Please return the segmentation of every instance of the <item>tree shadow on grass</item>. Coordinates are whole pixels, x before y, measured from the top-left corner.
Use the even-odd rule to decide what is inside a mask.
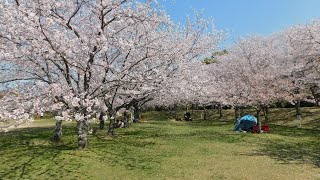
[[[32,177],[35,178],[34,175],[39,173],[44,174],[53,171],[49,173],[58,177],[60,172],[65,172],[64,163],[59,163],[59,155],[64,151],[68,151],[73,150],[77,148],[74,143],[69,143],[68,141],[61,143],[54,143],[51,139],[53,132],[53,128],[27,128],[19,129],[6,133],[0,133],[0,146],[1,144],[0,152],[1,156],[0,163],[0,179],[28,179]],[[69,136],[71,132],[74,134],[73,129],[67,128],[64,131],[65,136]],[[41,167],[41,165],[37,164],[38,162],[42,164],[48,168]],[[53,163],[55,167],[51,167]]]
[[[316,167],[320,167],[320,150],[319,137],[320,131],[318,130],[305,129],[301,129],[294,127],[290,127],[278,126],[272,125],[272,134],[276,134],[282,136],[280,140],[278,139],[269,139],[263,143],[260,143],[260,147],[258,151],[246,155],[250,155],[257,156],[255,155],[264,156],[268,156],[282,163],[288,164],[293,163],[309,163],[315,165]]]
[[[281,162],[282,163],[288,164],[295,163],[299,164],[300,163],[310,163],[316,166],[316,167],[320,167],[320,146],[317,142],[297,143],[276,142],[272,142],[274,143],[264,145],[259,151],[246,155],[261,156],[268,156]]]
[[[290,127],[278,125],[274,125],[270,125],[272,135],[273,134],[281,135],[282,136],[295,137],[302,138],[300,137],[307,138],[319,138],[320,140],[320,130],[314,129],[306,129],[295,127]]]
[[[124,167],[126,170],[133,171],[131,170],[140,172],[142,171],[147,174],[152,174],[157,169],[161,162],[161,157],[155,157],[154,152],[148,150],[159,148],[159,144],[155,143],[153,139],[148,139],[145,135],[152,131],[151,129],[148,129],[144,131],[139,130],[120,132],[114,137],[109,137],[105,135],[105,132],[98,132],[94,137],[90,139],[90,145],[88,148],[95,156],[96,158],[101,157],[98,161],[109,166],[120,167]]]

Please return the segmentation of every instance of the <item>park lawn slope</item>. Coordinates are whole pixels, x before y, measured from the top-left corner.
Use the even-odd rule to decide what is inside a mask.
[[[64,124],[62,142],[58,144],[51,142],[50,138],[52,137],[54,121],[46,120],[42,123],[48,125],[45,121],[52,122],[52,126],[24,128],[1,134],[0,139],[1,146],[0,151],[0,179],[129,179],[258,179],[320,179],[320,159],[319,130],[305,129],[271,124],[272,134],[262,134],[238,133],[232,131],[233,123],[229,121],[208,120],[204,121],[197,120],[192,122],[178,122],[170,120],[165,112],[147,112],[145,116],[145,122],[134,124],[128,129],[117,129],[117,135],[113,138],[106,136],[106,131],[99,131],[94,135],[90,135],[89,146],[86,150],[77,150],[75,123]],[[94,123],[91,127],[97,127]]]

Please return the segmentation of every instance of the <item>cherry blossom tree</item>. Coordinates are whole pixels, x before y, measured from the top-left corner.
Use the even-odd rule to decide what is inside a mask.
[[[305,25],[299,25],[288,28],[282,31],[269,36],[251,36],[246,38],[242,38],[229,48],[227,52],[216,58],[213,63],[206,59],[207,66],[196,62],[183,64],[176,74],[171,78],[160,92],[153,103],[168,105],[190,103],[207,104],[205,103],[218,102],[234,106],[236,111],[237,118],[240,118],[240,108],[248,106],[256,108],[259,121],[260,123],[260,112],[264,109],[267,121],[268,106],[273,103],[279,101],[288,101],[297,104],[297,115],[299,116],[299,108],[300,100],[304,100],[314,92],[316,87],[319,87],[319,47],[320,43],[319,19]]]
[[[256,108],[258,119],[259,119],[261,109],[267,107],[272,103],[281,99],[289,100],[293,86],[291,79],[287,78],[291,75],[292,69],[292,63],[283,58],[284,50],[282,43],[276,35],[267,37],[261,36],[255,36],[239,40],[235,45],[228,49],[228,53],[218,58],[216,77],[217,86],[223,94],[222,95],[227,103],[235,107],[237,119],[240,115],[239,107],[251,106]]]
[[[294,102],[296,106],[296,115],[297,119],[301,120],[300,103],[301,100],[307,100],[306,98],[311,95],[315,96],[316,89],[319,87],[319,50],[320,46],[319,42],[320,34],[319,27],[320,29],[320,22],[318,19],[304,25],[297,25],[286,29],[281,32],[282,39],[285,46],[287,50],[287,54],[286,59],[292,62],[294,66],[291,77],[295,85],[294,94],[295,99]]]
[[[1,101],[1,121],[12,122],[7,126],[17,125],[26,120],[32,119],[30,115],[41,108],[42,111],[58,111],[56,132],[58,139],[61,135],[61,122],[65,120],[70,121],[74,119],[77,121],[78,133],[78,145],[82,148],[87,147],[87,137],[90,117],[101,110],[107,109],[110,121],[109,133],[113,134],[113,118],[118,110],[129,107],[156,92],[181,63],[196,59],[213,50],[221,40],[221,34],[217,32],[210,22],[196,15],[195,21],[187,20],[186,26],[180,27],[171,22],[167,14],[158,8],[155,1],[109,0],[92,1],[88,0],[74,0],[70,1],[54,0],[42,0],[36,1],[32,0],[20,1],[7,0],[0,3],[0,70],[0,85],[14,87],[14,92],[7,94]]]
[[[213,73],[216,72],[211,68],[212,64],[206,64],[202,61],[196,60],[197,61],[188,62],[180,65],[176,72],[164,83],[162,88],[159,91],[154,98],[152,102],[148,103],[149,106],[162,106],[173,107],[177,105],[181,105],[196,104],[205,106],[210,104],[218,99],[219,94],[215,85],[212,80],[215,77]]]
[[[318,64],[319,56],[319,19],[305,25],[299,25],[288,28],[282,31],[269,36],[254,36],[247,38],[241,39],[228,50],[228,54],[220,58],[218,65],[222,65],[218,69],[223,71],[221,74],[223,79],[218,87],[225,87],[223,91],[229,99],[229,103],[235,106],[252,106],[256,107],[258,116],[261,108],[267,108],[268,105],[276,101],[283,100],[295,103],[297,106],[297,116],[300,116],[299,109],[300,100],[305,100],[311,94],[310,87],[318,86],[319,82]]]

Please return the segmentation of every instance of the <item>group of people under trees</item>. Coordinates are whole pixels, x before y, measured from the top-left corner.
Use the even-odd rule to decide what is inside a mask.
[[[186,121],[192,121],[193,119],[192,118],[192,114],[191,113],[187,111],[187,112],[184,113],[183,118],[180,119],[176,113],[176,117],[175,117],[177,121],[183,120]]]
[[[126,111],[122,111],[124,112],[118,113],[120,114],[116,117],[114,122],[115,122],[113,126],[116,128],[128,128],[129,126],[129,121],[131,116],[130,112]],[[104,126],[106,118],[106,113],[102,111],[99,115],[99,126],[100,130],[104,129]],[[139,122],[139,119],[134,118],[133,121],[134,123]],[[110,117],[113,118],[115,117]]]
[[[129,127],[129,123],[131,116],[130,112],[126,111],[122,111],[124,112],[119,112],[115,119],[114,124],[114,128],[127,128]],[[106,114],[104,111],[101,111],[99,115],[99,129],[102,130],[104,129],[104,127],[107,115]],[[183,120],[186,121],[192,121],[192,114],[188,111],[184,113]],[[141,115],[140,114],[139,118],[134,118],[133,117],[132,122],[136,123],[144,121],[143,120],[143,116]],[[115,117],[110,117],[113,118]]]

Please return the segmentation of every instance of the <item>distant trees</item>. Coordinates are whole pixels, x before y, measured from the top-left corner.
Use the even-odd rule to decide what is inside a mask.
[[[300,118],[300,101],[305,100],[312,95],[316,95],[314,88],[319,87],[319,57],[320,21],[316,20],[306,25],[300,25],[289,28],[270,36],[253,36],[239,40],[232,47],[228,49],[228,53],[222,56],[219,56],[216,70],[222,75],[217,79],[220,83],[217,87],[222,88],[221,91],[225,92],[226,101],[230,104],[236,107],[247,106],[252,106],[256,108],[258,117],[262,108],[267,113],[267,109],[270,104],[282,100],[291,102],[297,105],[297,117]]]
[[[316,20],[306,25],[299,25],[288,28],[282,31],[269,36],[252,36],[238,40],[234,45],[223,51],[218,51],[202,62],[196,62],[184,64],[172,79],[167,88],[161,92],[157,102],[162,102],[162,104],[192,103],[205,104],[216,102],[223,104],[232,105],[236,111],[236,116],[240,116],[240,108],[248,106],[256,108],[258,117],[263,111],[267,120],[268,108],[271,104],[281,101],[291,102],[296,105],[297,113],[297,118],[300,118],[300,100],[309,100],[312,95],[314,101],[318,101],[319,83],[319,61],[320,57],[319,53],[320,43],[320,20]]]

